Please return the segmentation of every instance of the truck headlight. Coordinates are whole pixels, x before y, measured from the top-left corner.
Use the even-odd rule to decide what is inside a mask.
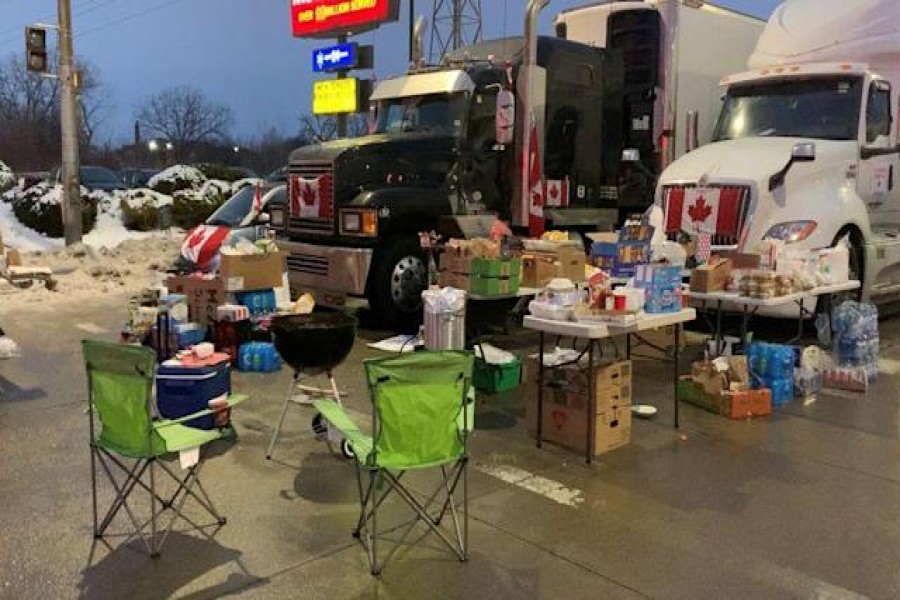
[[[270,226],[274,228],[280,228],[284,227],[285,223],[285,215],[283,209],[274,208],[270,210]]]
[[[350,209],[341,211],[341,233],[346,235],[367,236],[377,236],[378,222],[378,215],[376,210],[372,209]]]
[[[802,241],[806,239],[814,232],[817,227],[817,222],[805,220],[803,221],[796,221],[779,223],[771,227],[764,237],[764,239],[775,239],[784,241],[786,243],[793,243]]]

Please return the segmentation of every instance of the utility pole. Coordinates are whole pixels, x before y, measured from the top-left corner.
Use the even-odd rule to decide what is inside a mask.
[[[62,157],[61,179],[63,187],[63,200],[62,211],[66,245],[72,245],[82,241],[82,212],[79,176],[79,133],[80,129],[76,93],[76,74],[74,62],[72,21],[71,14],[71,0],[58,0],[59,41],[58,53],[59,57],[58,74],[61,93],[61,135]]]
[[[347,114],[341,113],[336,116],[336,130],[338,138],[342,139],[347,137],[347,125],[348,119]],[[347,43],[347,35],[340,35],[337,39],[337,44],[343,44]],[[345,69],[337,72],[336,79],[345,79],[347,76]]]

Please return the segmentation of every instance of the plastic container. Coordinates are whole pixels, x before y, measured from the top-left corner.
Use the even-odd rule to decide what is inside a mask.
[[[263,290],[259,291],[241,292],[235,294],[236,299],[239,304],[247,307],[251,315],[257,316],[275,313],[277,309],[277,302],[274,290]]]
[[[224,361],[216,365],[199,367],[187,367],[167,365],[159,365],[156,378],[157,398],[157,405],[160,415],[167,418],[176,419],[208,408],[209,401],[224,394],[229,394],[231,390],[231,375],[229,361]],[[209,430],[215,428],[215,415],[208,415],[185,422],[186,426]]]
[[[521,379],[521,360],[517,359],[512,362],[500,365],[490,364],[481,359],[476,359],[473,372],[473,384],[475,389],[488,393],[497,393],[515,389],[519,386]]]
[[[793,377],[786,379],[778,379],[770,381],[767,387],[771,390],[772,396],[772,403],[773,407],[779,407],[787,404],[794,399],[794,394]]]
[[[563,321],[570,320],[575,310],[569,306],[561,306],[536,300],[529,303],[529,310],[530,314],[536,317],[545,319]]]
[[[241,346],[238,351],[238,370],[246,372],[261,372],[265,373],[277,371],[281,369],[281,359],[273,344],[268,342],[250,342]]]

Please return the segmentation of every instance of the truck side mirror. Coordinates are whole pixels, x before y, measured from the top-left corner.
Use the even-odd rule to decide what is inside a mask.
[[[623,149],[621,157],[621,161],[625,163],[637,163],[641,161],[640,150],[632,148],[630,149]]]
[[[496,143],[502,145],[511,144],[514,140],[515,114],[515,96],[510,90],[502,90],[497,94],[495,118],[495,135]]]
[[[770,177],[769,184],[769,191],[772,192],[782,186],[785,182],[786,176],[792,167],[796,162],[811,162],[816,160],[816,146],[814,142],[799,142],[793,146],[790,159],[783,169]]]
[[[816,160],[816,146],[814,142],[801,142],[795,144],[792,149],[791,161],[795,162],[810,162]]]

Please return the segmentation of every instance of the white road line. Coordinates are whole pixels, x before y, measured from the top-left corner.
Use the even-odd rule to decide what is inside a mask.
[[[492,465],[476,464],[475,468],[481,472],[498,479],[508,484],[513,485],[544,497],[559,504],[575,508],[584,502],[583,492],[575,488],[569,488],[558,482],[532,473],[524,469],[503,465]]]
[[[97,335],[109,332],[108,330],[97,325],[93,323],[87,322],[82,322],[80,323],[76,323],[75,326],[77,328],[88,333]]]

